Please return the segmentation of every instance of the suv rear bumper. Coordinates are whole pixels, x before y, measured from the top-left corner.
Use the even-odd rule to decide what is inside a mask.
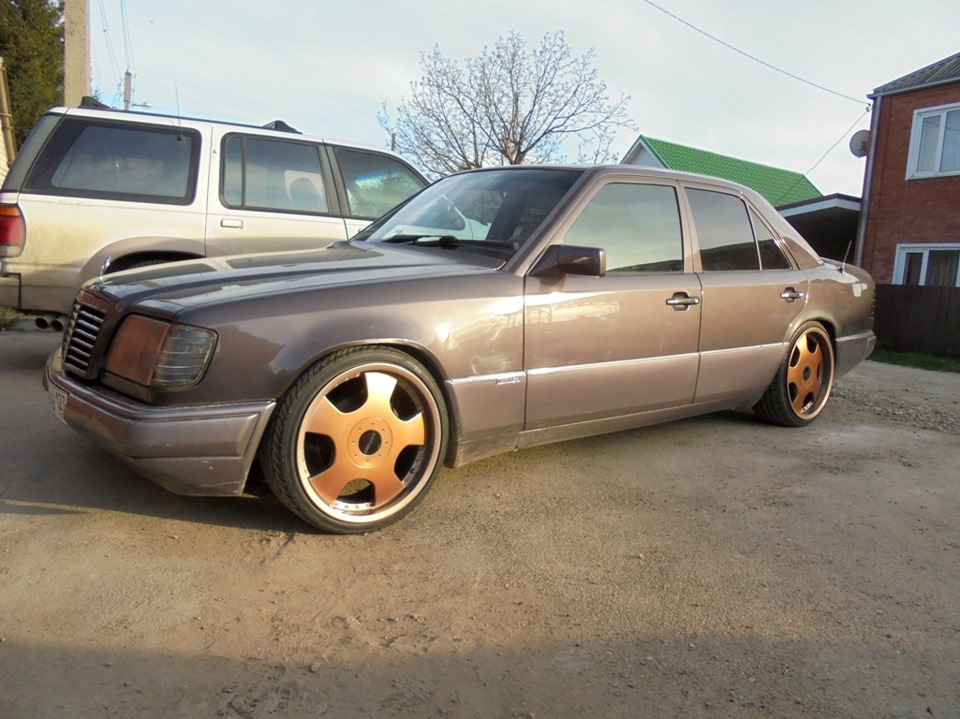
[[[166,489],[179,494],[213,496],[228,496],[241,494],[268,421],[276,405],[275,401],[267,401],[181,407],[153,407],[132,401],[118,394],[85,385],[65,374],[58,349],[48,359],[43,380],[55,415],[76,431],[89,438],[131,465],[139,472]]]

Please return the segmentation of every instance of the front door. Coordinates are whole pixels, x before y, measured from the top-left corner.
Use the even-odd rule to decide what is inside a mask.
[[[600,247],[606,251],[607,273],[602,277],[527,278],[525,304],[525,366],[528,384],[526,430],[537,431],[689,404],[693,399],[697,380],[701,290],[697,275],[693,272],[682,230],[676,185],[613,181],[602,185],[582,208],[561,227],[559,241],[572,246]]]

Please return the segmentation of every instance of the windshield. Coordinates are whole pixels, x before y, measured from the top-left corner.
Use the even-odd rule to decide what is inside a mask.
[[[507,169],[471,172],[447,177],[428,187],[404,205],[367,228],[354,238],[375,242],[414,244],[464,249],[507,257],[517,250],[550,213],[582,173],[582,170],[537,168]]]

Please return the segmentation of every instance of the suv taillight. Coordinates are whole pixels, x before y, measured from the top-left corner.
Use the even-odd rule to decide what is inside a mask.
[[[24,223],[22,214],[16,205],[0,205],[0,257],[16,257],[22,253],[24,242]]]

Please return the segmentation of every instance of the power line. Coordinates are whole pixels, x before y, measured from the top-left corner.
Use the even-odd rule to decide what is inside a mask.
[[[836,147],[870,111],[869,106],[857,119],[854,123],[851,124],[844,132],[808,170],[780,195],[780,199],[787,197],[800,182],[802,178],[810,179],[807,176],[817,168]],[[772,204],[778,205],[779,201]]]
[[[121,73],[118,66],[108,25],[106,12],[104,6],[104,0],[98,0],[102,27],[102,31],[104,36],[111,68],[115,77],[120,77]]]
[[[853,129],[870,111],[868,107],[846,131],[837,139],[820,158],[817,162],[806,171],[805,175],[811,173],[833,150]]]
[[[766,67],[793,79],[833,95],[856,102],[862,105],[864,101],[833,90],[812,82],[780,68],[754,56],[707,32],[649,0],[644,0],[644,2],[695,31],[739,54]]]
[[[121,19],[124,47],[125,57],[127,68],[136,73],[136,65],[133,55],[132,40],[130,32],[126,4],[126,0],[120,0],[119,4],[120,8]]]

